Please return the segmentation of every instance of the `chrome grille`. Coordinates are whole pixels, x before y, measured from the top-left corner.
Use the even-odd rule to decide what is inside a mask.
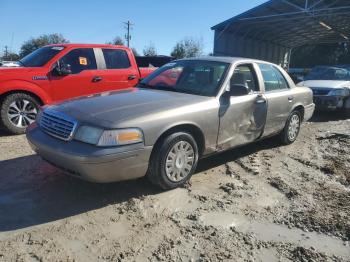
[[[67,141],[71,139],[75,130],[76,126],[76,121],[61,113],[51,110],[45,110],[42,115],[40,121],[40,126],[44,132],[50,135],[63,140]]]

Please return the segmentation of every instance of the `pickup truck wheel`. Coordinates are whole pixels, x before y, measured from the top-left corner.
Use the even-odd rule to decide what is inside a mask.
[[[198,161],[198,146],[192,135],[184,132],[179,132],[170,135],[164,139],[161,143],[157,145],[152,154],[149,168],[147,176],[152,183],[166,190],[175,188],[183,185],[190,179],[196,168]]]
[[[281,133],[280,136],[282,143],[286,144],[290,144],[294,142],[296,139],[299,133],[301,124],[301,115],[299,111],[293,111],[290,115],[286,123],[285,127]]]
[[[38,112],[39,106],[39,101],[34,97],[24,93],[16,93],[8,95],[4,98],[1,104],[1,113],[0,117],[1,123],[5,130],[13,134],[23,134],[28,126],[35,121]]]

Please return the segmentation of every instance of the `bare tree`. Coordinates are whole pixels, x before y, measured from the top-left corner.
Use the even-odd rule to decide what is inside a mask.
[[[124,38],[119,37],[121,36],[116,36],[112,41],[108,42],[107,43],[107,44],[116,45],[125,45],[125,43],[123,39]]]
[[[157,51],[153,43],[151,43],[143,49],[143,52],[144,56],[157,56]]]
[[[139,56],[140,55],[136,49],[137,48],[133,47],[131,48],[134,54],[134,56]]]

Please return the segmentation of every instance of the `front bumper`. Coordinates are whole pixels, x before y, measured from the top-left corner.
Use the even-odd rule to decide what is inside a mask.
[[[28,128],[26,135],[30,145],[35,152],[48,162],[64,171],[68,174],[88,181],[100,183],[106,183],[133,179],[141,177],[146,174],[151,153],[153,147],[146,147],[139,144],[127,146],[119,147],[102,148],[75,141],[70,141],[66,142],[52,137],[41,131],[39,127],[33,127]]]
[[[316,110],[321,111],[333,111],[338,109],[342,109],[344,106],[344,102],[346,98],[347,97],[333,96],[314,96],[314,102],[316,105]]]

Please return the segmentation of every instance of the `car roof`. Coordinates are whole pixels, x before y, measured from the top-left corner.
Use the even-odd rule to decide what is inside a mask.
[[[262,63],[273,64],[271,63],[266,61],[248,58],[240,57],[219,56],[203,56],[201,57],[195,58],[191,58],[179,59],[184,61],[189,60],[195,60],[212,61],[221,62],[233,64],[234,63],[243,61],[246,62],[253,62]]]
[[[315,69],[315,68],[318,69],[320,68],[325,69],[339,69],[348,70],[350,67],[350,66],[344,65],[318,65],[312,68]]]
[[[120,45],[102,44],[91,44],[69,43],[64,43],[60,44],[51,44],[46,46],[55,46],[70,47],[74,47],[79,48],[77,47],[94,48],[116,48],[125,49],[129,49],[128,47]]]

